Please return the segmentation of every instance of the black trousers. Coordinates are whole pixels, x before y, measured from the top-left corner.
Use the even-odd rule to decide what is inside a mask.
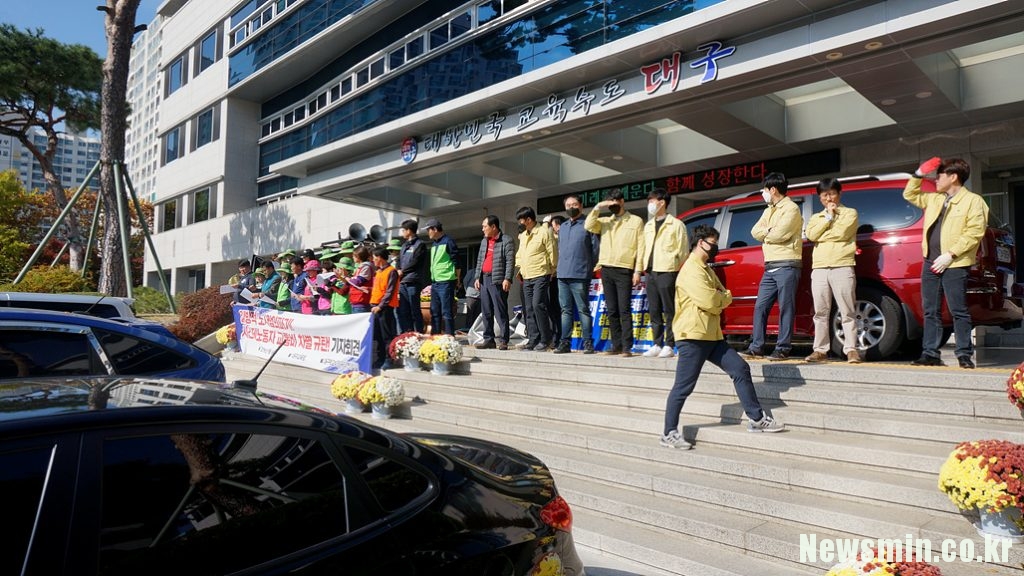
[[[540,276],[535,278],[523,280],[524,296],[524,309],[527,325],[528,344],[551,344],[551,333],[549,313],[549,292],[550,276]]]
[[[651,272],[648,276],[646,291],[648,299],[649,311],[652,334],[652,345],[673,347],[675,340],[672,329],[672,324],[675,314],[675,287],[677,272]]]
[[[376,347],[373,364],[373,368],[380,368],[388,357],[388,349],[390,342],[397,336],[396,315],[394,309],[384,304],[379,304],[381,310],[374,317],[374,342]]]
[[[610,341],[612,350],[630,351],[633,346],[632,299],[632,283],[633,271],[625,268],[611,267],[601,267],[601,279],[610,331]]]
[[[484,341],[490,341],[497,339],[500,343],[508,344],[510,333],[508,305],[508,292],[503,290],[501,284],[494,284],[492,274],[486,273],[481,276],[480,298],[479,299],[484,321]],[[499,333],[495,335],[495,322],[499,328]]]

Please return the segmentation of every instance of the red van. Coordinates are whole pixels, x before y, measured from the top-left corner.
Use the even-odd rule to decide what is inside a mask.
[[[856,263],[857,285],[857,319],[859,347],[867,359],[884,359],[909,346],[919,346],[923,331],[923,314],[920,289],[922,259],[923,210],[906,202],[901,195],[910,175],[897,175],[843,179],[842,204],[857,209],[859,217]],[[758,191],[725,201],[699,206],[680,215],[691,238],[695,227],[702,224],[713,225],[720,233],[720,251],[713,265],[723,282],[732,292],[734,301],[722,314],[723,332],[728,335],[751,335],[754,306],[763,269],[762,245],[751,236],[751,229],[766,207]],[[968,302],[974,324],[1013,328],[1021,326],[1022,308],[1011,296],[1016,268],[1013,234],[989,224],[968,281]],[[803,250],[803,272],[797,292],[794,337],[813,337],[813,302],[810,285],[812,243],[805,240]],[[790,186],[788,195],[801,209],[804,222],[814,213],[822,209],[816,193],[816,183]],[[834,309],[832,321],[832,351],[841,356],[842,332],[838,312]],[[778,310],[776,305],[768,319],[768,333],[778,334]],[[944,306],[945,341],[952,332],[952,320]],[[934,191],[934,182],[924,180],[924,191]]]

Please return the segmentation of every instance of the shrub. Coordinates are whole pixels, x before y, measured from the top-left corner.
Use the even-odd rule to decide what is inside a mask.
[[[205,336],[215,332],[219,328],[234,321],[231,309],[232,298],[230,294],[219,294],[219,286],[212,286],[184,296],[179,307],[179,320],[168,328],[179,338],[188,342],[194,342]]]
[[[144,286],[133,287],[133,296],[135,299],[134,307],[137,314],[168,314],[172,313],[165,294],[161,288],[156,288]],[[184,295],[180,293],[174,296],[176,306],[180,308],[182,299]]]
[[[96,287],[89,278],[83,278],[79,272],[72,271],[68,266],[56,266],[52,268],[48,266],[36,266],[28,271],[20,283],[16,284],[6,284],[0,287],[0,291],[6,291],[40,293],[73,293],[94,292]]]

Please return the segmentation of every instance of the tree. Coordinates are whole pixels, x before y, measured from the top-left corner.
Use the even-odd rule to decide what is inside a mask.
[[[29,256],[32,246],[27,240],[25,232],[33,229],[31,223],[27,221],[26,214],[31,211],[37,196],[25,191],[16,171],[11,170],[0,173],[0,282],[9,282],[14,279]]]
[[[121,248],[121,229],[118,222],[118,196],[113,164],[124,160],[128,107],[126,97],[132,39],[138,30],[135,24],[137,10],[141,0],[106,0],[105,5],[97,8],[105,13],[105,25],[108,53],[102,66],[101,163],[101,199],[104,209],[104,257],[101,264],[99,291],[111,295],[127,295],[128,280],[124,273],[124,257]],[[128,199],[121,198],[126,204]]]
[[[55,173],[53,163],[58,149],[59,135],[66,127],[77,132],[99,126],[99,92],[101,85],[102,61],[93,50],[83,45],[69,45],[44,37],[42,30],[23,31],[4,23],[0,28],[0,94],[0,133],[17,139],[40,164],[50,194],[63,210],[68,200],[59,175]],[[80,269],[85,240],[72,219],[67,225],[71,269]],[[39,147],[30,136],[33,128],[40,128],[46,136],[46,146]]]

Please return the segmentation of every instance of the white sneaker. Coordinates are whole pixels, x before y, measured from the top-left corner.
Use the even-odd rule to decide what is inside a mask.
[[[652,347],[648,350],[643,353],[643,357],[658,357],[661,352],[662,348],[656,345],[652,345]]]
[[[676,449],[688,450],[693,448],[693,444],[683,438],[681,432],[674,430],[661,438],[660,443],[663,446]]]
[[[771,433],[784,431],[785,425],[777,421],[771,416],[764,412],[762,419],[758,421],[748,420],[747,432],[766,432]]]
[[[675,356],[674,349],[670,346],[666,346],[663,347],[658,355],[659,358],[670,358]]]

